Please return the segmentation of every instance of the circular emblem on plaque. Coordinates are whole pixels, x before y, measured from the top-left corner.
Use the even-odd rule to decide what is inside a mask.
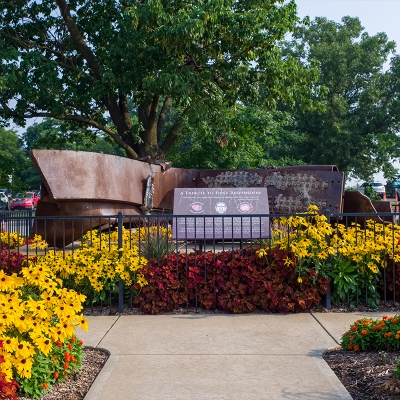
[[[240,203],[237,208],[238,208],[239,212],[244,213],[248,213],[252,211],[253,207],[251,204],[244,202],[245,203]]]
[[[195,203],[190,204],[190,212],[195,213],[200,213],[204,212],[204,210],[203,203],[199,202],[195,202]]]
[[[226,204],[222,202],[218,202],[215,206],[215,210],[220,214],[225,213],[227,209],[227,205]]]

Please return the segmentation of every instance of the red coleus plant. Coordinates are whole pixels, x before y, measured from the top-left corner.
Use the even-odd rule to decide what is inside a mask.
[[[0,269],[4,270],[7,274],[17,273],[20,271],[26,260],[26,255],[23,254],[14,250],[10,250],[7,245],[2,245],[0,252]]]
[[[6,379],[6,375],[2,372],[0,372],[0,399],[17,400],[18,398],[17,391],[19,387],[19,385],[14,379],[10,382],[9,383]]]
[[[141,290],[139,296],[134,299],[134,303],[139,305],[140,309],[147,313],[156,314],[163,311],[170,311],[183,304],[187,301],[187,292],[186,288],[187,282],[186,273],[181,260],[184,255],[178,254],[165,255],[160,261],[154,258],[149,261],[149,264],[141,269],[141,272],[145,277],[149,284],[141,288],[136,282],[133,286],[133,290]]]
[[[315,271],[311,270],[309,276],[304,276],[300,284],[293,266],[285,265],[284,260],[288,257],[292,258],[292,254],[279,250],[271,250],[266,257],[260,258],[250,249],[216,253],[210,252],[198,252],[186,254],[170,254],[160,260],[152,259],[147,267],[141,270],[148,283],[134,300],[134,304],[138,305],[143,312],[155,314],[164,311],[170,311],[185,304],[206,309],[220,309],[226,312],[239,313],[248,313],[257,308],[273,312],[297,312],[311,308],[313,304],[318,304],[321,299],[321,295],[326,293],[329,280],[315,276]],[[135,285],[132,289],[139,290]]]

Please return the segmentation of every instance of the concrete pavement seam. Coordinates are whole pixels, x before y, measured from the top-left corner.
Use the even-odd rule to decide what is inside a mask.
[[[310,313],[312,316],[317,322],[324,330],[334,341],[335,342],[339,345],[341,344],[335,339],[335,338],[323,325],[316,317],[311,311]]]
[[[99,344],[100,344],[103,339],[105,338],[108,333],[113,327],[119,319],[121,316],[121,314],[119,314],[118,317],[105,333],[98,342],[94,348],[96,348],[97,349]]]

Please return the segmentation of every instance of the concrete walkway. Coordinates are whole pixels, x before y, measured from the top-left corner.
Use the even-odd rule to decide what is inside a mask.
[[[201,314],[149,316],[145,315],[89,317],[89,332],[77,332],[85,345],[107,349],[111,355],[84,400],[102,400],[123,399],[146,400],[159,399],[167,400],[216,399],[220,400],[301,399],[320,400],[352,398],[321,356],[326,349],[337,346],[342,335],[355,320],[365,317],[380,318],[383,314],[377,313],[304,313],[287,315],[273,314],[229,315],[221,314]]]

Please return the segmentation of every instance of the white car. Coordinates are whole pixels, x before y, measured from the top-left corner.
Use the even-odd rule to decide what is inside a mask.
[[[385,185],[379,182],[364,182],[357,190],[364,194],[365,194],[365,188],[368,186],[372,188],[377,195],[383,199],[385,196],[386,190]]]
[[[9,199],[4,192],[0,192],[0,210],[4,210],[8,211],[9,209]]]

